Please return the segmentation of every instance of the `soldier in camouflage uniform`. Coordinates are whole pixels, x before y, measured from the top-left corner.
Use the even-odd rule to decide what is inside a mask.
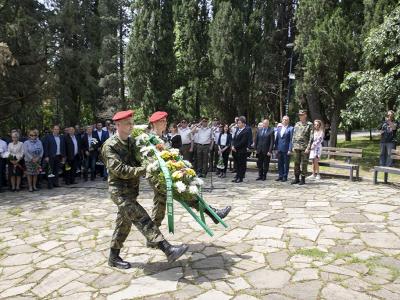
[[[145,236],[148,242],[153,244],[165,253],[169,262],[173,262],[186,252],[188,248],[188,245],[174,246],[170,245],[165,239],[157,226],[151,219],[147,212],[137,201],[137,197],[139,193],[139,185],[140,177],[146,173],[145,167],[140,165],[137,155],[137,149],[134,141],[130,140],[130,134],[133,128],[133,124],[132,119],[133,111],[124,111],[116,114],[113,118],[116,124],[117,134],[107,140],[103,145],[101,151],[101,157],[109,172],[108,182],[110,195],[112,200],[118,207],[118,211],[116,221],[116,227],[112,239],[109,260],[108,262],[110,266],[123,269],[127,269],[131,267],[130,263],[125,261],[119,256],[120,250],[130,231],[132,224]]]
[[[294,158],[294,169],[295,179],[290,184],[296,184],[305,185],[305,177],[307,173],[307,169],[309,154],[311,148],[313,137],[313,124],[307,120],[307,111],[303,110],[299,110],[298,116],[299,114],[300,121],[296,123],[293,131],[292,146],[292,151]],[[301,173],[301,181],[299,178]],[[301,165],[301,171],[299,170]]]
[[[149,183],[152,188],[154,192],[152,215],[152,220],[159,228],[165,216],[166,208],[166,195],[164,190],[157,187],[157,183],[154,178],[150,177],[149,179]],[[158,111],[153,113],[149,120],[152,128],[151,133],[161,138],[166,129],[167,122],[167,118],[168,114],[165,112]],[[223,209],[215,209],[210,206],[216,213],[220,218],[224,218],[230,213],[231,207],[229,206]],[[192,201],[187,201],[188,205],[193,208],[198,210],[198,203],[196,199]],[[207,211],[204,212],[212,219],[214,223],[218,223],[217,219],[216,219]],[[155,243],[147,242],[147,247],[154,247]]]

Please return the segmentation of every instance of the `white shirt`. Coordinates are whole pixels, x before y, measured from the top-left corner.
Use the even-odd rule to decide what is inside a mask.
[[[178,134],[181,136],[182,142],[183,145],[190,144],[192,140],[192,137],[190,128],[186,127],[187,128],[178,128]]]
[[[226,146],[228,134],[224,133],[222,135],[221,133],[220,145],[222,146]]]
[[[58,136],[53,135],[56,143],[56,149],[57,147],[56,154],[56,155],[60,155],[61,154],[60,145],[60,137]]]
[[[4,157],[2,156],[6,155],[6,152],[8,152],[8,146],[6,142],[0,139],[0,155],[1,157],[6,158],[8,157]]]
[[[72,140],[74,144],[74,155],[77,155],[78,153],[78,145],[77,140],[75,136],[71,136]]]
[[[103,140],[102,139],[102,130],[97,130],[98,138],[99,136],[99,141]]]
[[[280,133],[280,137],[284,137],[282,136],[284,135],[286,131],[288,126],[282,126],[281,129]]]
[[[202,144],[210,144],[212,139],[212,129],[207,127],[202,127],[197,130],[198,139],[197,143]]]
[[[10,155],[15,156],[18,160],[22,159],[22,158],[24,154],[23,143],[21,142],[16,143],[18,144],[14,144],[12,141],[8,146],[8,153],[9,151]]]

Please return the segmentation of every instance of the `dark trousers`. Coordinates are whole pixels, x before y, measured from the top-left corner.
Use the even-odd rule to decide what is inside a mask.
[[[5,174],[6,160],[6,159],[0,157],[0,191],[1,191],[3,186],[6,182],[5,183],[6,178]]]
[[[287,153],[288,152],[283,152],[279,151],[278,154],[278,166],[279,178],[283,179],[283,178],[287,179],[289,171],[290,157]]]
[[[181,147],[180,151],[182,155],[184,160],[186,160],[192,162],[193,152],[190,152],[191,144],[185,144]]]
[[[233,164],[233,168],[234,172],[237,172],[237,152],[232,151]]]
[[[68,161],[68,163],[70,166],[71,167],[70,170],[66,171],[66,183],[69,184],[75,183],[76,172],[80,159],[79,155],[75,155],[73,159]]]
[[[247,152],[238,152],[236,153],[237,163],[237,173],[236,178],[239,179],[243,179],[245,176],[246,171],[247,167]]]
[[[58,186],[59,184],[59,172],[61,168],[61,159],[62,159],[61,155],[57,155],[53,157],[49,157],[49,165],[51,169],[51,173],[55,176],[53,179],[53,185]],[[53,186],[49,184],[49,188],[51,188]]]
[[[196,154],[197,162],[197,170],[199,174],[206,175],[208,170],[209,151],[210,145],[208,144],[203,145],[199,144],[197,144],[197,150]]]
[[[192,155],[192,159],[193,169],[197,171],[198,167],[197,152],[197,144],[194,144],[193,149]]]
[[[387,166],[391,167],[393,164],[393,162],[391,156],[391,151],[394,149],[396,149],[396,147],[395,143],[380,143],[380,166]]]
[[[84,179],[87,179],[88,177],[88,171],[90,168],[90,172],[91,180],[93,180],[96,176],[96,161],[97,157],[96,153],[90,153],[89,156],[85,156],[84,167]]]
[[[219,151],[219,149],[217,144],[214,144],[214,145],[211,151],[210,152],[210,167],[213,172],[214,168],[215,170],[218,162],[219,156],[218,149]]]
[[[258,153],[257,168],[258,166],[259,173],[259,177],[266,177],[267,174],[269,170],[270,158],[266,153]]]
[[[230,150],[231,149],[226,149],[222,154],[222,156],[224,164],[224,168],[223,173],[226,173],[228,165]]]

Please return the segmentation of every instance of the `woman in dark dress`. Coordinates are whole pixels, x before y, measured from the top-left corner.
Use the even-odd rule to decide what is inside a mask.
[[[231,151],[232,136],[230,132],[230,130],[228,124],[224,124],[223,130],[219,136],[218,141],[218,151],[219,155],[222,155],[223,160],[224,164],[224,168],[220,174],[219,177],[224,178],[226,177],[226,173],[228,164],[229,155]]]
[[[173,122],[170,126],[170,134],[169,139],[171,147],[174,148],[181,150],[182,146],[182,141],[181,137],[178,133],[178,128],[176,124],[174,123]]]

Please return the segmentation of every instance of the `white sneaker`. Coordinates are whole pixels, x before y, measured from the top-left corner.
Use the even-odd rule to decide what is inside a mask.
[[[319,174],[317,176],[316,174],[315,180],[321,180],[321,178]]]
[[[314,180],[316,178],[314,174],[311,175],[306,178],[309,180]]]

